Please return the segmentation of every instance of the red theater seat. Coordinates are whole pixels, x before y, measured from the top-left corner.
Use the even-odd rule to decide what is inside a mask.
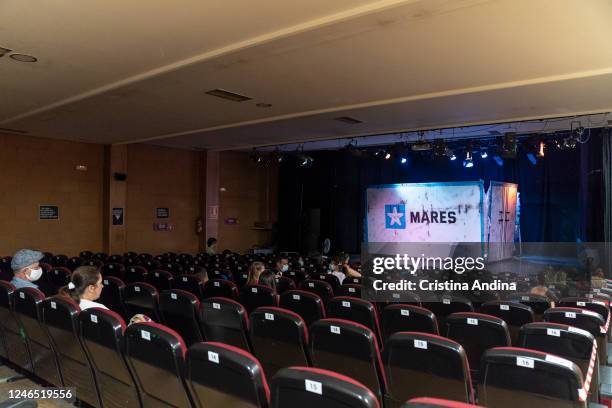
[[[267,306],[278,306],[278,297],[271,288],[263,285],[245,285],[240,290],[240,302],[246,309],[248,313],[254,310],[258,307]]]
[[[517,344],[519,329],[525,324],[532,323],[534,320],[534,314],[530,306],[520,303],[509,301],[491,301],[483,304],[480,309],[480,312],[489,315],[498,317],[505,321],[508,326],[512,344]]]
[[[131,318],[134,314],[144,314],[156,322],[160,322],[161,320],[158,309],[158,301],[159,295],[157,289],[151,285],[146,283],[139,282],[127,285],[124,290],[124,295],[123,299],[127,317]]]
[[[346,296],[350,297],[361,298],[362,286],[363,285],[353,284],[347,284],[345,283],[335,290],[336,297],[337,296]]]
[[[199,277],[191,275],[180,275],[175,278],[174,283],[175,289],[179,289],[187,291],[193,294],[200,299],[204,299],[203,290],[203,285],[201,280]]]
[[[128,318],[124,307],[123,296],[125,288],[125,285],[121,279],[112,276],[110,277],[104,277],[102,282],[104,286],[102,290],[100,298],[98,301],[110,309],[118,313],[124,318]]]
[[[204,341],[198,322],[198,316],[200,305],[199,299],[194,295],[184,290],[176,290],[164,291],[162,292],[159,299],[159,309],[162,319],[166,325],[180,334],[188,347],[192,344]]]
[[[239,303],[233,300],[225,298],[210,298],[201,302],[200,311],[200,327],[206,341],[210,341],[224,343],[249,351],[251,350],[248,335],[249,326],[248,316],[245,308]]]
[[[15,287],[7,281],[0,281],[0,328],[2,331],[6,353],[6,358],[14,364],[28,371],[32,372],[32,363],[27,342],[21,334],[23,329],[14,312],[14,299]]]
[[[154,286],[159,292],[172,289],[174,284],[174,279],[173,274],[167,271],[158,269],[148,273],[146,278],[146,282]]]
[[[323,301],[317,294],[310,292],[299,290],[291,290],[281,294],[279,303],[280,307],[295,312],[303,318],[307,326],[309,326],[315,321],[325,317],[325,311]]]
[[[424,397],[416,398],[407,401],[401,408],[485,408],[478,405],[476,405],[454,401],[434,398]]]
[[[203,294],[204,298],[217,297],[223,297],[235,300],[238,300],[238,288],[234,282],[222,279],[210,279],[205,283],[203,290]]]
[[[290,278],[285,276],[280,276],[282,277],[277,278],[276,285],[278,294],[281,295],[285,292],[289,290],[295,290],[296,288],[295,282],[291,279]]]
[[[327,282],[319,280],[308,279],[301,282],[299,286],[300,289],[306,291],[317,294],[322,300],[324,304],[328,304],[326,302],[334,296],[333,290],[331,285]]]
[[[301,367],[293,367],[281,369],[271,381],[271,408],[310,408],[314,407],[327,408],[377,408],[381,406],[378,400],[371,390],[356,380],[333,371],[315,368]]]
[[[327,317],[353,321],[361,324],[367,327],[374,332],[377,337],[377,341],[382,345],[381,331],[379,326],[378,315],[375,307],[371,302],[361,299],[350,297],[336,297],[329,300],[327,304]]]
[[[213,342],[197,343],[190,347],[187,353],[187,379],[190,390],[198,407],[215,408],[227,408],[231,407],[244,408],[248,407],[257,408],[267,408],[269,404],[270,393],[263,370],[257,359],[242,349],[225,344]]]
[[[103,276],[113,276],[124,280],[125,268],[121,263],[111,262],[112,263],[107,263],[101,268],[101,272]]]
[[[421,307],[407,304],[390,304],[383,309],[381,315],[382,323],[383,337],[386,341],[393,333],[404,331],[410,331],[434,334],[439,334],[437,320],[433,312]]]

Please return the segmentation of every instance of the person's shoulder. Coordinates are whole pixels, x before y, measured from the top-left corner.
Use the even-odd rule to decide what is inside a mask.
[[[17,289],[24,288],[28,287],[38,289],[38,286],[32,282],[17,278],[18,277],[13,277],[13,279],[9,282]]]

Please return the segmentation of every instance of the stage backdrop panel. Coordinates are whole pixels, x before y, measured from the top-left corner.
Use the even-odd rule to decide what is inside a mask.
[[[366,192],[366,242],[444,242],[448,243],[463,242],[485,242],[484,182],[479,181],[471,182],[449,182],[382,185],[369,187]]]

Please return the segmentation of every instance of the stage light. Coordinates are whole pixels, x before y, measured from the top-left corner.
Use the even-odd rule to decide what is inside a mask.
[[[433,143],[433,150],[434,156],[439,157],[443,157],[447,155],[447,148],[445,143],[443,139],[435,139]]]
[[[504,165],[504,159],[498,154],[494,154],[493,157],[493,159],[498,166],[500,166],[500,167]]]
[[[537,157],[539,157],[541,158],[545,156],[545,143],[543,140],[539,142],[539,147],[537,155]]]
[[[512,159],[516,158],[517,152],[517,144],[516,133],[510,132],[504,135],[501,145],[501,155],[503,158]]]
[[[386,152],[384,156],[385,161],[386,160],[389,160],[391,157],[392,156],[390,152]]]
[[[299,167],[309,167],[313,164],[314,160],[313,158],[309,156],[302,153],[297,156],[297,162]]]
[[[468,168],[472,168],[474,165],[472,159],[465,159],[463,162],[463,167]]]
[[[473,144],[469,143],[466,152],[465,158],[463,162],[463,167],[468,168],[472,168],[474,164],[473,165],[472,145]]]
[[[348,154],[356,158],[362,157],[364,152],[360,149],[357,146],[357,140],[353,139],[344,147]]]
[[[400,164],[405,164],[407,163],[407,159],[406,157],[402,157],[400,161],[402,163]]]
[[[526,155],[528,160],[534,165],[538,164],[537,163],[537,159],[536,156],[533,152],[529,151]]]
[[[455,154],[451,152],[450,156],[449,157],[450,160],[453,161],[457,159],[455,158],[457,158]]]
[[[486,146],[481,146],[480,151],[480,156],[483,160],[484,159],[488,158],[488,147]]]

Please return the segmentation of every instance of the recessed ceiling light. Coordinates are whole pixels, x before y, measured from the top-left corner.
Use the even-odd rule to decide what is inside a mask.
[[[249,100],[253,99],[252,98],[239,94],[221,89],[214,89],[206,92],[204,93],[221,98],[237,102],[241,102]]]
[[[87,171],[88,168],[87,165],[83,164],[76,165],[76,170],[81,171]]]
[[[38,59],[34,57],[29,55],[23,54],[11,54],[10,57],[12,59],[21,62],[36,62],[37,60]]]
[[[272,106],[272,104],[266,103],[257,103],[256,106],[262,108],[268,108]]]
[[[356,124],[363,123],[362,121],[351,117],[345,116],[346,117],[341,117],[335,118],[335,120],[350,124]]]

